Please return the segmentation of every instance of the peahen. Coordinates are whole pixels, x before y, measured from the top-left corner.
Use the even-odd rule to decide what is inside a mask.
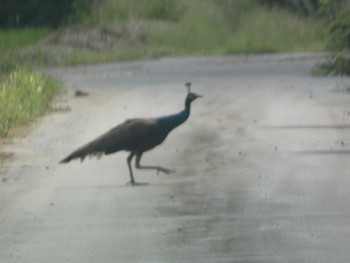
[[[94,140],[79,148],[63,159],[60,163],[67,163],[72,160],[79,158],[83,161],[86,156],[96,155],[100,156],[104,154],[108,155],[123,150],[131,152],[127,158],[127,162],[131,180],[130,182],[133,186],[135,183],[131,163],[134,156],[136,156],[135,168],[140,169],[152,169],[168,174],[174,172],[166,168],[158,166],[143,166],[139,163],[144,152],[152,149],[163,142],[169,133],[175,128],[187,120],[190,114],[190,107],[192,102],[196,99],[203,96],[194,93],[190,91],[191,83],[187,82],[186,85],[188,92],[185,101],[185,108],[181,112],[171,115],[155,118],[142,118],[128,119],[123,123],[113,128],[106,133],[100,136]]]

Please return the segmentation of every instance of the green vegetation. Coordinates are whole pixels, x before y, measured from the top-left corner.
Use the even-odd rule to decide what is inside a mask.
[[[0,27],[23,27],[33,26],[35,27],[40,26],[57,27],[70,20],[78,12],[86,12],[90,7],[93,1],[94,0],[62,0],[58,1],[54,0],[29,0],[25,1],[21,0],[0,0]]]
[[[26,124],[44,112],[50,107],[50,103],[53,98],[62,87],[58,81],[39,73],[35,73],[25,69],[17,69],[11,73],[8,79],[3,81],[3,83],[0,87],[0,137],[7,137],[15,127]]]
[[[264,4],[270,6],[277,6],[290,10],[294,13],[296,13],[304,15],[309,15],[314,13],[318,11],[321,2],[324,2],[324,0],[257,0],[262,4]],[[339,0],[337,0],[325,0],[335,2]]]
[[[76,16],[76,22],[92,26],[97,26],[106,25],[116,20],[120,21],[144,19],[145,20],[155,20],[178,21],[184,11],[184,6],[181,1],[167,0],[103,0],[94,2],[86,13],[86,8],[81,12],[79,11]]]
[[[45,112],[49,107],[50,102],[54,95],[60,90],[61,86],[58,82],[42,74],[35,73],[24,66],[20,56],[19,51],[29,45],[35,44],[40,39],[48,35],[51,31],[48,27],[32,28],[27,27],[25,28],[10,28],[0,30],[0,51],[1,55],[0,62],[0,138],[9,136],[15,127],[27,124],[36,117]],[[31,63],[28,57],[26,63]]]
[[[42,74],[35,73],[21,65],[20,57],[18,53],[20,49],[32,44],[35,44],[38,40],[47,35],[52,31],[45,26],[40,28],[4,29],[0,31],[0,51],[2,55],[0,62],[0,138],[10,136],[16,127],[27,124],[36,117],[45,112],[49,107],[50,102],[53,97],[59,90],[61,86],[58,82]],[[30,63],[28,58],[27,63]]]
[[[0,63],[0,68],[11,68],[9,61],[19,61],[24,64],[55,65],[59,64],[67,65],[83,63],[92,63],[140,58],[151,58],[168,55],[219,55],[241,53],[325,51],[329,48],[326,41],[328,35],[343,35],[339,30],[328,31],[324,21],[331,21],[345,0],[200,0],[86,0],[61,1],[58,5],[58,11],[64,13],[60,19],[41,14],[44,9],[40,3],[44,1],[49,14],[53,1],[37,0],[27,4],[20,9],[19,15],[19,21],[24,21],[28,14],[25,7],[34,8],[40,13],[36,19],[32,18],[34,24],[41,23],[45,25],[57,24],[59,20],[62,26],[49,38],[36,45],[26,49],[13,59],[4,59],[7,63]],[[8,12],[7,24],[13,25],[14,17],[13,12]],[[10,7],[16,5],[16,1],[4,0]],[[332,42],[338,42],[339,38],[335,41],[333,36]]]
[[[15,69],[19,65],[21,65],[24,59],[27,59],[28,64],[31,64],[31,59],[21,57],[19,53],[20,53],[21,49],[34,44],[44,37],[48,35],[53,31],[46,27],[33,28],[27,27],[25,28],[16,28],[0,29],[0,51],[1,55],[0,60],[0,76],[5,73],[8,73]]]
[[[228,42],[230,34],[230,26],[228,22],[222,14],[222,9],[212,1],[203,1],[199,5],[197,1],[188,1],[184,6],[186,11],[182,15],[178,22],[160,34],[151,36],[150,41],[150,45],[155,47],[170,55],[201,54],[220,54],[224,53],[225,48]]]
[[[333,52],[330,60],[316,68],[315,73],[322,75],[350,75],[350,59],[349,55],[347,55],[350,51],[350,9],[345,9],[338,14],[328,22],[329,33],[329,38],[328,45],[329,49]]]
[[[49,28],[45,27],[34,28],[26,27],[28,28],[14,29],[16,28],[4,29],[0,30],[0,51],[2,52],[11,50],[15,50],[37,42],[40,39],[48,35],[51,31]]]
[[[316,75],[324,75],[328,76],[343,75],[350,75],[350,60],[349,58],[345,58],[337,54],[334,54],[328,61],[324,63],[319,65],[313,69],[313,74]]]
[[[328,40],[327,47],[332,53],[331,59],[325,63],[321,64],[316,68],[314,73],[321,75],[350,75],[350,58],[349,54],[350,50],[350,2],[345,2],[340,7],[341,0],[322,0],[322,5],[320,11],[326,15],[327,19],[326,23],[328,35]]]
[[[259,7],[250,11],[250,15],[241,18],[241,26],[234,34],[230,43],[229,53],[274,52],[301,52],[310,51],[308,52],[322,51],[326,48],[324,42],[325,34],[322,21],[312,18],[297,16],[285,10],[276,7],[267,9]]]
[[[153,58],[161,56],[204,55],[220,55],[238,53],[287,52],[300,51],[324,51],[326,47],[326,33],[323,20],[314,16],[310,17],[293,13],[282,6],[262,5],[258,1],[250,0],[181,0],[177,1],[167,0],[104,0],[94,2],[90,10],[86,12],[80,12],[75,19],[75,26],[80,28],[94,28],[94,31],[86,30],[82,35],[85,42],[81,41],[79,45],[70,45],[66,48],[73,50],[58,56],[51,56],[54,64],[68,64],[91,63],[115,60],[128,60],[138,58]],[[63,29],[60,33],[61,39],[73,38],[68,31]],[[79,42],[74,33],[74,40],[55,44],[59,45]],[[99,39],[99,45],[94,45],[94,40]],[[109,43],[103,47],[102,42]],[[88,38],[89,45],[85,45]]]
[[[132,9],[130,1],[123,0],[119,1],[105,0],[101,8],[109,10],[126,10],[113,17],[118,20],[127,20],[158,19],[176,22],[163,31],[149,36],[146,45],[152,56],[155,49],[162,50],[163,54],[173,55],[204,54],[221,54],[246,52],[250,53],[292,51],[320,51],[325,49],[323,25],[320,20],[300,16],[276,7],[262,7],[252,0],[241,1],[237,0],[223,0],[219,1],[205,0],[178,1],[165,1],[161,0],[143,1],[139,5],[138,9]],[[173,4],[164,5],[174,11],[163,12],[168,16],[152,16],[148,14],[157,14],[160,5],[166,2]],[[106,24],[105,18],[100,19],[94,12],[91,16],[96,18],[95,24]]]
[[[0,63],[0,68],[13,68],[13,61],[19,61],[23,64],[32,65],[69,65],[83,63],[93,63],[141,58],[153,58],[163,56],[202,55],[219,55],[239,53],[285,52],[304,51],[326,51],[326,33],[323,18],[318,15],[304,15],[318,8],[314,0],[301,1],[283,0],[222,0],[218,1],[210,0],[110,0],[74,0],[68,5],[66,0],[61,3],[71,10],[69,18],[65,17],[63,26],[54,32],[51,37],[30,48],[27,48],[13,59],[4,59],[5,63]]]
[[[53,0],[40,0],[23,2],[18,0],[1,0],[0,19],[0,90],[1,94],[0,109],[0,136],[8,135],[13,127],[26,123],[47,110],[50,101],[59,88],[58,83],[42,74],[34,73],[42,67],[49,65],[69,65],[83,63],[94,63],[166,56],[199,55],[220,55],[240,53],[293,52],[309,52],[333,50],[334,54],[330,62],[320,67],[320,71],[329,74],[349,74],[349,60],[342,54],[350,52],[350,20],[349,3],[343,0],[179,0],[63,0],[58,2]]]

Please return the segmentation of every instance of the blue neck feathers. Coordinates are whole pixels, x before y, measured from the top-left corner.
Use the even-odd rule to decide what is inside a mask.
[[[162,117],[158,118],[157,121],[160,126],[166,131],[169,132],[181,124],[186,121],[190,114],[190,107],[189,103],[187,103],[184,110],[180,112],[175,114]]]

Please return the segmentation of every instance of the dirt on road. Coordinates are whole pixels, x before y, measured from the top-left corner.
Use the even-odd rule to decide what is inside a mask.
[[[2,150],[4,154],[14,154],[14,158],[0,174],[0,262],[58,262],[106,262],[260,262],[350,262],[350,256],[350,161],[350,94],[346,92],[350,85],[350,78],[341,77],[311,77],[308,72],[323,56],[303,54],[287,54],[268,56],[242,56],[223,58],[189,58],[51,69],[50,73],[66,82],[70,90],[61,102],[69,106],[72,111],[51,114],[39,120],[35,132]],[[136,180],[147,184],[135,187],[125,185],[129,178],[125,152],[103,158],[61,165],[57,162],[73,150],[128,118],[161,116],[181,111],[187,91],[183,85],[187,81],[193,82],[193,91],[205,96],[193,103],[190,119],[172,132],[163,144],[143,156],[143,164],[158,164],[177,171],[173,175],[158,175],[154,172],[135,171]],[[74,96],[75,89],[88,92],[90,96],[78,97]]]

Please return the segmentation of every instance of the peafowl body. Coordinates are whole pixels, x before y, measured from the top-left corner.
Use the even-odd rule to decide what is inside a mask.
[[[194,93],[190,92],[191,83],[185,83],[188,89],[188,93],[185,102],[185,108],[180,112],[172,115],[155,118],[141,118],[129,119],[105,133],[94,140],[79,148],[63,159],[60,163],[67,163],[74,159],[81,159],[82,162],[86,156],[100,156],[104,154],[108,155],[122,150],[129,151],[130,153],[127,159],[131,182],[130,182],[133,186],[135,183],[133,172],[131,166],[131,162],[134,156],[136,156],[135,168],[140,169],[152,169],[157,170],[157,172],[171,173],[172,171],[166,168],[158,166],[141,166],[140,162],[143,152],[150,150],[163,142],[171,131],[186,121],[190,114],[190,107],[192,102],[201,96]]]

